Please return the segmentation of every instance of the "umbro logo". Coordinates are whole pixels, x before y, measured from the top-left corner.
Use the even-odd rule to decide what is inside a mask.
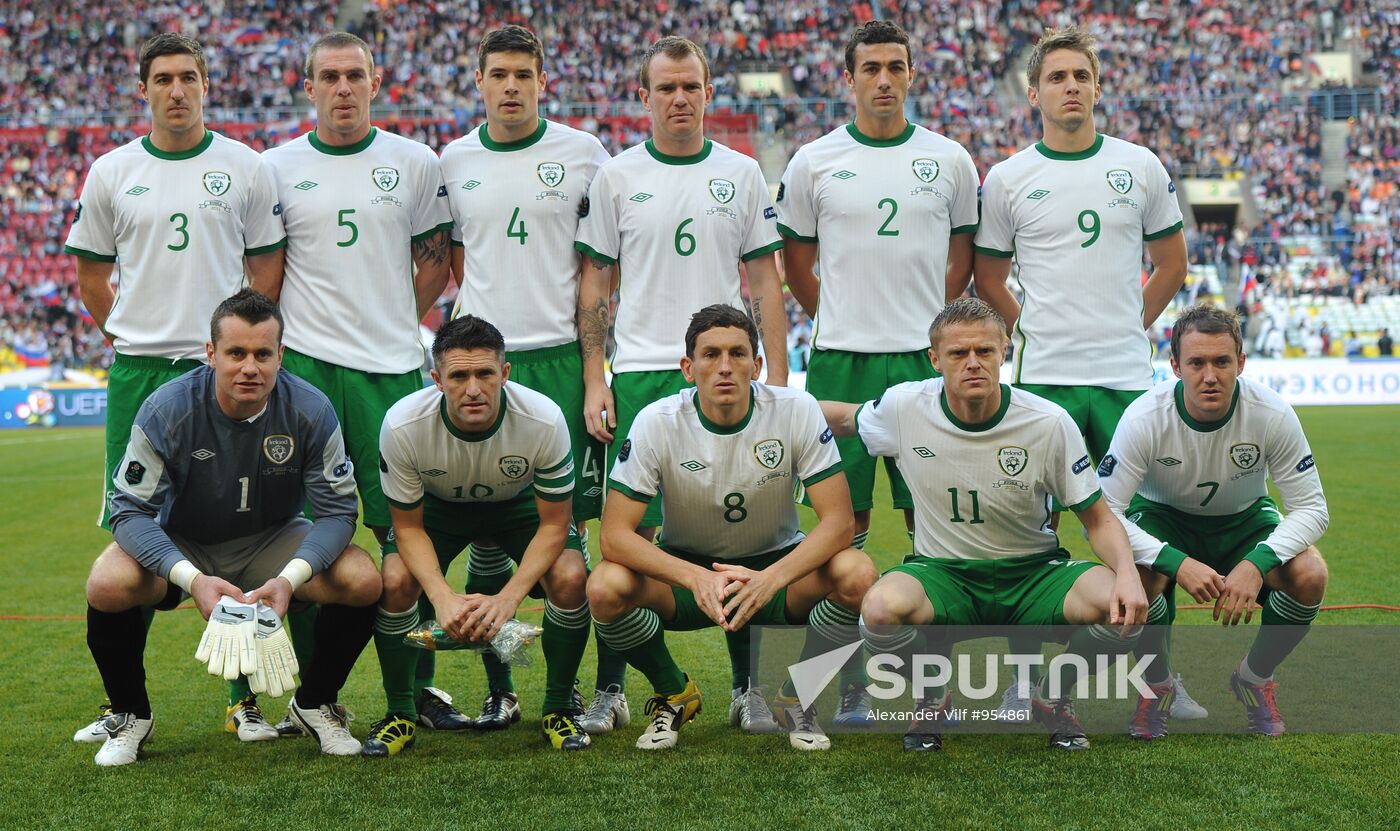
[[[318,183],[307,180],[303,180],[294,186],[294,189],[302,191],[308,191],[318,186]]]
[[[151,189],[140,185],[133,187],[125,192],[128,195],[139,196],[149,191]]]
[[[681,467],[692,472],[697,472],[706,468],[706,465],[700,462],[693,460],[689,460],[680,464]]]
[[[204,461],[214,457],[215,453],[206,449],[200,448],[191,454],[193,458],[200,461]]]
[[[1050,194],[1050,190],[1038,189],[1027,195],[1027,200],[1039,200]]]
[[[597,486],[593,486],[584,491],[583,496],[587,498],[594,498],[602,494],[602,488]]]
[[[847,180],[855,177],[857,174],[848,170],[843,169],[833,174],[833,178],[841,180]]]
[[[1156,461],[1166,467],[1172,467],[1181,464],[1181,460],[1171,457],[1163,457],[1156,459]]]
[[[925,459],[934,458],[936,454],[934,453],[926,447],[920,446],[912,447],[914,453],[920,457]]]
[[[644,192],[640,192],[630,197],[630,201],[641,203],[650,199],[654,195]]]
[[[434,468],[422,471],[423,475],[430,476],[434,477],[444,475],[446,471]]]
[[[482,184],[479,180],[471,179],[463,183],[462,189],[469,191],[474,189]]]

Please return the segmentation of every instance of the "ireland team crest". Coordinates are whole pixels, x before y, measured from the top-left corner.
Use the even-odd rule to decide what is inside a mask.
[[[734,183],[725,179],[712,179],[709,183],[709,191],[716,200],[722,204],[730,202],[734,197],[736,191]]]
[[[517,455],[510,455],[502,457],[499,461],[498,466],[504,475],[513,480],[521,478],[528,471],[528,462],[524,457]]]
[[[400,174],[394,167],[375,167],[372,172],[372,179],[375,185],[384,192],[389,192],[393,190],[399,182]]]
[[[1121,194],[1127,194],[1131,189],[1133,185],[1133,178],[1131,172],[1125,169],[1115,169],[1107,172],[1106,177],[1108,182],[1113,189]]]
[[[785,454],[784,447],[781,441],[777,439],[769,439],[755,443],[754,452],[756,460],[764,467],[770,470],[776,469],[783,460]]]
[[[940,166],[936,160],[924,158],[919,158],[912,161],[912,169],[917,178],[926,184],[931,183],[938,177],[940,170]]]
[[[1028,462],[1028,451],[1023,448],[1014,446],[1009,446],[998,449],[998,463],[1003,472],[1010,476],[1017,476],[1024,470]]]
[[[559,163],[547,162],[540,164],[537,168],[537,176],[544,185],[550,188],[554,188],[559,186],[565,178],[565,169],[563,165]]]
[[[1240,443],[1232,446],[1229,451],[1232,462],[1241,469],[1248,470],[1255,466],[1261,457],[1260,447],[1256,444],[1250,443]]]
[[[203,185],[210,194],[217,197],[224,195],[231,188],[231,176],[227,173],[216,171],[212,171],[204,174],[202,178]]]
[[[294,452],[294,439],[287,435],[270,435],[265,438],[263,444],[263,451],[266,457],[272,462],[279,465],[284,464],[290,460]]]

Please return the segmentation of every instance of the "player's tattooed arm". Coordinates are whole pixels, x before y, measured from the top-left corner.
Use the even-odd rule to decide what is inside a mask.
[[[612,440],[612,429],[616,424],[612,395],[607,385],[604,372],[606,341],[611,323],[610,304],[615,266],[597,258],[589,258],[582,262],[576,316],[585,387],[585,422],[589,433],[597,439],[606,442]]]
[[[449,254],[450,250],[450,235],[448,230],[443,229],[413,241],[411,248],[412,258],[417,270],[415,276],[415,290],[419,320],[431,309],[443,292],[450,274]]]
[[[748,281],[750,300],[755,325],[760,334],[765,353],[766,383],[776,386],[786,386],[788,378],[787,349],[787,319],[784,313],[782,281],[778,271],[775,254],[768,254],[746,262],[745,267]]]

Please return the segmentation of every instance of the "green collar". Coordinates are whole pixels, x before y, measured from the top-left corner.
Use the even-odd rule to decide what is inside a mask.
[[[706,159],[712,151],[713,145],[711,140],[705,139],[701,150],[694,154],[686,156],[675,156],[663,153],[656,148],[652,139],[648,139],[645,143],[645,148],[654,159],[664,164],[680,166],[696,164]]]
[[[1034,146],[1045,157],[1053,160],[1068,161],[1076,161],[1090,158],[1096,154],[1102,147],[1104,136],[1096,133],[1094,142],[1090,147],[1082,151],[1069,153],[1052,150],[1041,141]]]
[[[1184,401],[1184,382],[1179,380],[1174,390],[1175,403],[1178,414],[1193,431],[1204,433],[1218,431],[1229,423],[1237,408],[1240,388],[1238,382],[1232,395],[1230,406],[1224,417],[1214,422],[1207,423],[1198,421],[1189,414]]]
[[[308,133],[308,140],[312,147],[319,151],[328,155],[341,156],[352,155],[360,152],[369,147],[377,135],[377,128],[372,126],[368,134],[362,139],[350,145],[339,146],[335,145],[328,145],[318,138],[314,129]]]
[[[701,404],[698,391],[695,396],[696,411],[701,426],[709,432],[719,435],[730,435],[740,432],[748,426],[753,415],[755,405],[752,384],[750,390],[750,401],[748,409],[743,418],[734,425],[722,426],[715,423],[705,416]]]
[[[480,126],[478,134],[479,140],[483,147],[490,151],[501,152],[509,152],[527,148],[537,143],[545,135],[547,128],[547,122],[540,117],[537,127],[530,135],[518,140],[506,142],[499,142],[492,139],[489,134],[488,126],[485,122]]]
[[[488,430],[477,433],[468,433],[461,430],[452,422],[448,413],[446,395],[440,395],[440,417],[451,435],[458,439],[469,442],[480,442],[491,438],[497,433],[503,422],[507,409],[507,402],[506,393],[503,386],[501,393],[501,399],[496,420]]]
[[[907,122],[904,130],[896,137],[889,139],[876,139],[868,136],[861,132],[853,121],[847,125],[847,131],[854,140],[861,144],[872,147],[894,147],[904,144],[914,133],[916,125]]]
[[[944,415],[955,427],[966,432],[985,432],[997,426],[1007,413],[1011,400],[1011,388],[1003,383],[1000,387],[1002,400],[996,413],[988,419],[980,423],[972,424],[961,421],[951,410],[947,402],[946,389],[940,393],[939,400]]]
[[[168,161],[179,161],[194,158],[206,150],[212,143],[214,135],[212,131],[206,129],[203,137],[197,145],[189,150],[176,152],[169,152],[161,150],[153,143],[149,135],[142,137],[141,142],[143,147],[148,153],[157,158]]]

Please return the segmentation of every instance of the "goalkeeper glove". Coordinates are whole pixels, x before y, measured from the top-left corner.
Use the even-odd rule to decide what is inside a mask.
[[[196,659],[202,663],[207,663],[209,674],[222,676],[227,680],[235,680],[242,674],[250,674],[257,668],[256,627],[256,611],[253,605],[239,602],[226,595],[219,600],[211,614],[206,629],[195,654]]]
[[[273,697],[279,697],[297,687],[299,667],[292,645],[282,621],[270,607],[259,601],[256,607],[257,617],[256,645],[257,649],[257,667],[250,679],[250,689],[255,693],[269,692]]]

